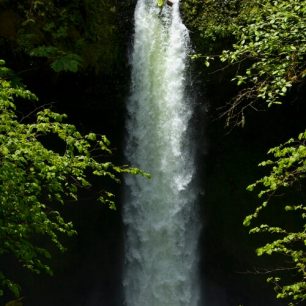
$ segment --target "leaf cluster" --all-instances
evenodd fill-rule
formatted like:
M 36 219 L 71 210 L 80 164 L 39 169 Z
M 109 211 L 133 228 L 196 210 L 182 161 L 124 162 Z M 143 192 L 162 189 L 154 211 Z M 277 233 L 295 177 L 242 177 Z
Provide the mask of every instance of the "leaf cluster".
M 39 58 L 41 63 L 43 59 L 56 72 L 66 71 L 74 72 L 87 68 L 93 68 L 97 70 L 105 69 L 113 64 L 117 58 L 119 50 L 119 27 L 118 22 L 119 9 L 123 5 L 113 0 L 96 1 L 90 0 L 54 1 L 56 0 L 34 0 L 32 1 L 9 1 L 4 3 L 0 3 L 1 10 L 12 12 L 17 21 L 14 26 L 16 27 L 16 37 L 10 37 L 11 47 L 16 52 Z M 2 43 L 7 49 L 7 41 Z M 0 20 L 3 24 L 7 20 Z
M 242 22 L 238 23 L 234 33 L 236 40 L 232 50 L 224 51 L 221 57 L 221 61 L 227 61 L 231 63 L 235 63 L 246 60 L 251 63 L 242 74 L 237 74 L 234 79 L 238 85 L 246 84 L 255 89 L 254 98 L 259 98 L 265 101 L 269 106 L 281 103 L 281 97 L 285 95 L 291 86 L 305 76 L 306 32 L 306 1 L 291 0 L 281 1 L 257 1 L 257 10 L 249 18 Z
M 288 270 L 294 270 L 294 277 L 291 283 L 286 283 L 281 277 L 277 276 L 270 277 L 266 280 L 275 284 L 275 289 L 277 293 L 277 298 L 286 299 L 291 301 L 289 305 L 294 305 L 302 302 L 306 300 L 306 227 L 305 223 L 306 215 L 306 208 L 305 204 L 293 205 L 288 205 L 284 204 L 284 212 L 294 214 L 301 220 L 295 223 L 303 223 L 302 227 L 296 231 L 289 230 L 283 227 L 262 224 L 251 229 L 249 233 L 268 233 L 277 238 L 256 250 L 259 256 L 266 254 L 271 255 L 280 254 L 286 258 L 286 261 L 290 263 Z M 271 200 L 288 188 L 292 188 L 300 183 L 305 181 L 306 173 L 306 131 L 299 135 L 297 139 L 291 139 L 286 143 L 270 149 L 268 153 L 274 158 L 263 162 L 260 165 L 271 169 L 269 174 L 258 180 L 253 184 L 248 186 L 249 192 L 259 188 L 258 198 L 262 199 L 261 204 L 257 207 L 254 213 L 246 217 L 244 221 L 244 226 L 250 226 L 259 216 L 262 211 L 270 204 Z
M 24 268 L 36 273 L 44 272 L 53 273 L 46 261 L 51 255 L 47 249 L 38 242 L 47 239 L 56 247 L 63 252 L 64 248 L 60 240 L 61 235 L 74 235 L 75 231 L 72 223 L 64 220 L 60 212 L 60 206 L 66 199 L 78 200 L 78 190 L 90 187 L 89 175 L 100 177 L 106 177 L 119 183 L 119 173 L 127 173 L 136 174 L 141 173 L 138 169 L 115 165 L 105 159 L 111 153 L 109 140 L 104 136 L 93 133 L 82 135 L 74 125 L 65 123 L 66 115 L 57 113 L 49 109 L 42 109 L 32 114 L 35 118 L 26 120 L 17 118 L 15 99 L 38 100 L 35 95 L 20 85 L 15 85 L 11 78 L 12 72 L 5 67 L 5 63 L 1 59 L 0 64 L 0 256 L 7 254 L 14 257 Z M 9 288 L 15 295 L 19 295 L 19 287 L 0 270 L 0 296 L 5 288 Z M 51 149 L 43 143 L 42 139 L 49 135 L 55 136 L 64 144 L 65 150 L 61 153 Z M 101 189 L 98 201 L 108 204 L 111 209 L 115 209 L 114 196 L 111 192 Z
M 233 28 L 236 18 L 238 18 L 240 10 L 241 2 L 240 0 L 229 1 L 219 0 L 205 0 L 201 1 L 197 0 L 187 0 L 182 2 L 182 8 L 184 16 L 184 20 L 188 27 L 199 34 L 206 46 L 205 51 L 212 51 L 216 48 L 216 44 L 221 40 L 230 36 L 232 36 Z
M 283 103 L 291 88 L 305 81 L 306 29 L 306 0 L 252 0 L 248 1 L 238 0 L 233 1 L 219 0 L 188 0 L 183 2 L 183 8 L 185 19 L 190 29 L 197 32 L 201 38 L 199 54 L 194 55 L 193 59 L 198 59 L 213 71 L 217 61 L 211 62 L 217 58 L 224 63 L 222 67 L 217 66 L 216 73 L 229 69 L 235 70 L 233 81 L 240 87 L 239 93 L 224 106 L 224 112 L 220 115 L 226 117 L 226 126 L 238 125 L 243 127 L 245 123 L 245 114 L 247 110 L 265 109 L 273 105 Z M 305 204 L 289 204 L 284 203 L 284 213 L 294 215 L 297 219 L 296 225 L 303 224 L 299 229 L 289 229 L 289 222 L 282 226 L 267 224 L 262 224 L 251 229 L 250 233 L 263 233 L 271 235 L 271 242 L 256 250 L 258 255 L 280 255 L 285 257 L 285 262 L 291 263 L 285 270 L 293 272 L 291 277 L 284 279 L 279 276 L 267 279 L 274 283 L 278 298 L 288 299 L 292 305 L 304 302 L 306 297 L 306 253 L 305 249 L 306 243 L 305 223 L 306 211 Z M 292 191 L 296 192 L 303 188 L 305 183 L 306 167 L 306 135 L 304 131 L 298 137 L 270 150 L 271 159 L 260 164 L 270 168 L 270 173 L 248 187 L 248 191 L 258 189 L 258 195 L 261 200 L 260 204 L 253 213 L 245 218 L 244 225 L 249 227 L 271 203 L 280 199 L 281 194 L 288 194 Z M 277 222 L 281 219 L 276 218 L 270 223 Z
M 227 117 L 226 126 L 234 125 L 244 126 L 246 110 L 251 109 L 256 110 L 283 103 L 283 99 L 294 85 L 304 81 L 306 73 L 305 59 L 306 49 L 306 1 L 294 0 L 284 0 L 272 1 L 259 0 L 243 1 L 239 0 L 233 1 L 209 0 L 205 1 L 189 0 L 183 5 L 187 22 L 192 30 L 197 32 L 201 37 L 202 46 L 196 58 L 201 60 L 207 67 L 211 66 L 211 61 L 217 58 L 227 66 L 218 67 L 219 71 L 226 68 L 235 69 L 235 75 L 232 80 L 241 88 L 237 95 L 228 103 L 222 116 Z

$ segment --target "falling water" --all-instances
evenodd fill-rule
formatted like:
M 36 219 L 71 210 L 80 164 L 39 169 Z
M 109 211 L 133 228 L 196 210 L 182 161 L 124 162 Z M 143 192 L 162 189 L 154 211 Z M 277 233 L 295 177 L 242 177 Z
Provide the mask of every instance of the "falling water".
M 191 104 L 186 94 L 186 88 L 188 84 L 187 69 L 189 46 L 189 37 L 187 29 L 182 23 L 179 11 L 179 0 L 173 0 L 173 6 L 165 6 L 162 11 L 156 6 L 156 0 L 138 0 L 135 12 L 135 29 L 132 59 L 132 85 L 128 108 L 126 157 L 129 163 L 151 173 L 151 180 L 141 177 L 126 177 L 126 194 L 123 214 L 127 231 L 126 244 L 126 266 L 124 280 L 125 300 L 126 306 L 195 306 L 199 304 L 199 295 L 197 273 L 197 243 L 199 230 L 196 207 L 196 191 L 193 185 L 195 170 L 189 124 L 192 114 Z

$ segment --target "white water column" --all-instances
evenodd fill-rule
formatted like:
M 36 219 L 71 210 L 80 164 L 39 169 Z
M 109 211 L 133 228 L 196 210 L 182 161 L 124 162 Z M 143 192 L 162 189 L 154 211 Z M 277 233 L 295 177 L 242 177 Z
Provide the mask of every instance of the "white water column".
M 152 177 L 149 180 L 143 177 L 127 176 L 125 180 L 126 188 L 123 215 L 126 228 L 124 285 L 125 305 L 130 306 L 198 306 L 200 297 L 197 271 L 198 257 L 197 248 L 199 233 L 199 225 L 196 204 L 197 193 L 193 183 L 195 172 L 192 141 L 189 131 L 189 125 L 192 114 L 192 106 L 186 94 L 186 87 L 188 83 L 187 70 L 189 46 L 189 37 L 187 29 L 182 23 L 179 11 L 179 0 L 173 0 L 173 7 L 166 5 L 161 12 L 156 5 L 156 0 L 138 0 L 135 12 L 135 27 L 133 51 L 131 60 L 132 68 L 132 78 L 131 93 L 128 103 L 127 133 L 125 155 L 129 163 L 150 173 Z

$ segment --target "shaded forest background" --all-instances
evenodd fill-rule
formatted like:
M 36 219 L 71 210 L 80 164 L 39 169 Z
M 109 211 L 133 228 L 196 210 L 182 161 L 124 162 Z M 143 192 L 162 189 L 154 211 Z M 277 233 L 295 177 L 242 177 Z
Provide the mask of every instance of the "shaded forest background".
M 300 272 L 288 270 L 282 272 L 279 288 L 266 280 L 274 270 L 293 267 L 288 262 L 293 258 L 276 252 L 275 256 L 257 256 L 255 250 L 279 234 L 272 231 L 250 236 L 243 224 L 244 217 L 253 213 L 260 204 L 256 194 L 246 191 L 246 187 L 267 174 L 268 170 L 257 167 L 258 163 L 267 159 L 267 151 L 304 131 L 305 97 L 305 34 L 299 32 L 305 23 L 306 1 L 249 1 L 187 0 L 182 2 L 181 10 L 184 21 L 190 31 L 194 51 L 190 64 L 194 92 L 196 96 L 194 117 L 192 123 L 197 130 L 198 170 L 202 192 L 199 202 L 203 224 L 202 238 L 200 242 L 202 290 L 204 298 L 210 306 L 286 305 L 305 300 L 305 267 L 301 265 L 302 287 L 290 296 L 284 296 L 284 300 L 274 297 L 283 289 L 283 283 L 299 283 Z M 106 135 L 111 141 L 112 155 L 107 157 L 115 164 L 123 164 L 124 127 L 125 105 L 129 91 L 129 56 L 132 46 L 134 1 L 99 0 L 47 1 L 11 1 L 1 0 L 0 5 L 0 57 L 12 71 L 9 78 L 25 86 L 38 97 L 40 101 L 26 102 L 20 98 L 15 99 L 19 119 L 44 104 L 56 112 L 68 114 L 68 122 L 72 122 L 82 134 L 93 132 Z M 52 259 L 45 259 L 55 273 L 52 277 L 43 273 L 37 275 L 26 271 L 10 253 L 1 254 L 0 270 L 20 284 L 24 305 L 58 305 L 122 305 L 122 274 L 124 246 L 124 231 L 120 214 L 122 186 L 103 179 L 102 184 L 116 195 L 117 211 L 112 210 L 96 201 L 101 181 L 91 176 L 92 188 L 78 191 L 78 201 L 67 200 L 64 206 L 57 207 L 66 220 L 72 221 L 78 234 L 72 237 L 59 237 L 67 249 L 63 254 L 49 243 L 38 241 L 52 252 Z M 273 86 L 266 92 L 267 96 L 258 97 L 259 92 L 241 102 L 237 97 L 254 81 L 248 77 L 256 74 L 256 66 L 248 75 L 247 70 L 267 54 L 275 54 L 275 59 L 288 56 L 290 64 L 280 88 L 285 88 L 280 95 Z M 280 36 L 276 39 L 282 43 L 276 46 L 268 39 L 262 43 L 271 47 L 253 56 L 248 43 L 262 41 L 267 28 L 255 28 L 268 18 L 263 12 L 286 12 L 276 18 L 277 25 L 286 24 L 284 30 L 289 33 L 287 54 L 279 53 L 277 48 L 285 45 Z M 268 207 L 259 223 L 290 228 L 290 232 L 299 232 L 303 243 L 305 232 L 303 217 L 299 222 L 280 208 L 276 197 L 274 206 Z M 286 193 L 284 203 L 297 206 L 305 200 L 304 175 L 305 171 L 305 154 L 296 162 L 302 166 L 295 182 L 289 183 L 292 190 L 288 192 L 281 189 L 280 194 Z M 305 245 L 296 239 L 293 249 L 301 250 L 300 264 L 305 265 Z M 46 139 L 51 149 L 60 150 L 59 140 L 51 137 Z M 2 305 L 15 298 L 12 292 L 6 290 L 0 301 Z M 294 12 L 294 5 L 300 5 L 297 15 L 286 20 L 285 13 Z M 277 71 L 279 62 L 267 61 L 273 71 Z M 241 37 L 241 28 L 249 29 L 245 37 Z M 223 62 L 219 60 L 223 50 L 229 50 L 223 57 Z M 288 32 L 296 25 L 298 33 Z M 273 80 L 273 73 L 271 78 L 264 75 L 266 82 Z M 294 163 L 286 172 L 296 168 Z M 298 297 L 296 301 L 291 298 L 295 293 Z M 299 145 L 304 145 L 304 135 Z M 303 230 L 295 229 L 298 224 Z

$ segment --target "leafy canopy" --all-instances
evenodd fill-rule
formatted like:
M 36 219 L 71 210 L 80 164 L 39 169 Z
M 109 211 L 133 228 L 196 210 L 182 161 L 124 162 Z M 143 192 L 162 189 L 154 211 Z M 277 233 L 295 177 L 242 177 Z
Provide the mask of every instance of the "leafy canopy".
M 60 213 L 59 204 L 63 204 L 65 199 L 78 200 L 78 189 L 90 187 L 88 176 L 106 177 L 119 183 L 118 175 L 124 172 L 135 174 L 141 173 L 138 169 L 115 165 L 99 157 L 110 154 L 109 141 L 105 136 L 92 133 L 82 135 L 75 126 L 64 122 L 66 115 L 54 112 L 49 109 L 43 109 L 34 114 L 36 119 L 30 120 L 30 116 L 19 119 L 16 114 L 16 108 L 15 99 L 37 100 L 36 96 L 14 81 L 12 72 L 5 67 L 5 63 L 1 59 L 0 64 L 0 256 L 7 254 L 14 256 L 23 267 L 35 273 L 43 272 L 52 273 L 50 267 L 45 262 L 51 255 L 45 247 L 40 245 L 39 241 L 48 239 L 60 250 L 65 250 L 59 238 L 64 234 L 69 236 L 75 234 L 72 223 L 64 220 Z M 19 295 L 20 288 L 0 270 L 0 296 L 7 287 L 16 295 Z M 47 147 L 42 140 L 49 135 L 56 136 L 64 145 L 64 151 L 60 153 Z M 113 196 L 111 192 L 101 189 L 98 201 L 108 204 L 110 208 L 115 209 Z
M 226 124 L 230 126 L 235 125 L 244 127 L 246 110 L 264 108 L 283 103 L 291 87 L 305 81 L 306 71 L 306 0 L 252 0 L 248 1 L 238 0 L 233 1 L 215 0 L 186 0 L 183 6 L 187 22 L 192 28 L 197 30 L 201 38 L 200 43 L 201 51 L 193 58 L 204 59 L 204 64 L 213 71 L 212 59 L 218 58 L 227 65 L 218 68 L 217 72 L 223 71 L 227 68 L 234 70 L 235 75 L 233 79 L 241 89 L 235 97 L 228 102 L 224 114 L 227 119 Z M 298 193 L 305 191 L 306 159 L 306 133 L 302 132 L 298 137 L 270 150 L 271 159 L 259 165 L 270 167 L 270 173 L 248 187 L 248 191 L 258 189 L 258 195 L 262 202 L 253 213 L 245 218 L 244 225 L 249 226 L 256 221 L 262 212 L 277 203 L 283 210 L 281 215 L 267 224 L 262 224 L 251 229 L 250 233 L 264 233 L 263 237 L 270 237 L 270 242 L 257 249 L 257 255 L 275 255 L 282 256 L 285 267 L 271 272 L 275 276 L 269 277 L 268 281 L 274 283 L 278 298 L 287 299 L 291 305 L 305 302 L 306 296 L 306 239 L 305 226 L 306 208 L 305 203 L 281 203 L 280 195 L 297 197 Z M 285 225 L 279 226 L 280 221 L 285 212 Z M 290 221 L 293 217 L 295 221 L 292 228 Z M 287 272 L 283 275 L 279 275 L 281 270 Z
M 126 15 L 132 1 L 119 2 L 114 0 L 97 1 L 93 0 L 73 0 L 67 1 L 43 0 L 36 0 L 30 1 L 23 0 L 19 1 L 0 1 L 0 21 L 1 25 L 0 36 L 0 46 L 11 54 L 11 50 L 28 61 L 30 55 L 32 68 L 37 62 L 39 67 L 43 64 L 49 65 L 55 72 L 74 72 L 88 68 L 93 69 L 97 72 L 106 71 L 111 74 L 114 65 L 121 59 L 120 48 L 121 37 L 126 21 Z
M 248 62 L 246 69 L 240 69 L 233 80 L 237 81 L 237 85 L 245 85 L 245 87 L 236 98 L 231 107 L 232 115 L 243 115 L 244 109 L 239 105 L 242 100 L 264 100 L 268 106 L 282 103 L 282 97 L 285 96 L 289 88 L 294 84 L 301 81 L 306 75 L 305 55 L 306 53 L 306 1 L 293 0 L 265 1 L 255 1 L 255 3 L 248 18 L 237 24 L 236 28 L 233 33 L 236 39 L 233 50 L 224 50 L 220 60 L 241 65 L 244 61 Z M 252 106 L 253 102 L 247 105 L 247 107 Z
M 236 67 L 236 72 L 233 80 L 242 89 L 228 104 L 224 114 L 227 118 L 227 126 L 234 125 L 243 126 L 245 122 L 245 114 L 247 109 L 257 109 L 260 104 L 262 108 L 282 103 L 284 97 L 292 86 L 304 80 L 306 73 L 305 57 L 306 51 L 306 1 L 294 0 L 280 0 L 276 1 L 256 0 L 245 1 L 239 0 L 232 1 L 214 0 L 205 0 L 205 6 L 199 0 L 187 0 L 183 5 L 186 20 L 189 26 L 197 30 L 202 39 L 198 44 L 201 48 L 200 54 L 192 56 L 196 59 L 204 59 L 204 63 L 208 68 L 214 58 L 220 58 L 223 63 Z
M 227 125 L 232 123 L 244 126 L 244 111 L 251 107 L 256 109 L 255 103 L 260 101 L 265 103 L 269 107 L 274 104 L 281 104 L 285 95 L 294 84 L 302 82 L 305 76 L 306 34 L 306 1 L 292 0 L 266 1 L 258 0 L 251 3 L 248 10 L 251 14 L 241 16 L 233 32 L 235 39 L 232 50 L 223 51 L 221 60 L 237 66 L 238 70 L 233 80 L 243 88 L 230 104 L 227 113 Z M 250 233 L 269 233 L 272 241 L 257 249 L 257 255 L 280 255 L 284 257 L 286 275 L 279 275 L 275 272 L 267 280 L 274 283 L 278 298 L 289 300 L 289 306 L 304 302 L 306 298 L 306 247 L 305 217 L 306 208 L 305 203 L 300 204 L 285 203 L 283 209 L 288 214 L 285 225 L 281 226 L 272 224 L 262 224 L 251 229 Z M 262 201 L 253 214 L 246 217 L 243 224 L 249 226 L 272 201 L 278 202 L 278 207 L 282 204 L 278 197 L 283 194 L 288 196 L 292 191 L 295 196 L 303 187 L 306 171 L 306 133 L 302 132 L 298 137 L 270 150 L 269 154 L 274 158 L 259 165 L 270 167 L 270 173 L 248 187 L 248 190 L 260 189 L 258 195 Z M 292 228 L 289 223 L 290 218 L 295 218 L 296 227 Z
M 297 226 L 295 230 L 287 229 L 286 226 L 272 226 L 265 223 L 251 229 L 249 233 L 268 233 L 277 238 L 256 250 L 258 255 L 273 255 L 278 254 L 285 257 L 284 261 L 290 264 L 283 269 L 293 271 L 291 281 L 285 280 L 280 276 L 274 276 L 267 278 L 268 282 L 274 282 L 277 294 L 277 298 L 288 299 L 291 301 L 288 305 L 294 305 L 297 303 L 301 303 L 306 300 L 306 227 L 305 223 L 306 215 L 306 207 L 305 203 L 299 204 L 283 203 L 277 205 L 283 204 L 283 209 L 285 213 L 295 215 L 295 225 Z M 271 169 L 269 174 L 260 179 L 253 184 L 247 187 L 252 192 L 255 188 L 259 189 L 258 197 L 263 201 L 256 209 L 254 213 L 246 217 L 244 221 L 244 226 L 249 226 L 258 218 L 260 214 L 276 197 L 288 193 L 287 189 L 294 189 L 295 194 L 300 189 L 300 185 L 305 183 L 306 173 L 306 131 L 298 135 L 298 139 L 291 139 L 284 144 L 270 149 L 268 153 L 274 157 L 270 160 L 264 161 L 260 165 Z

